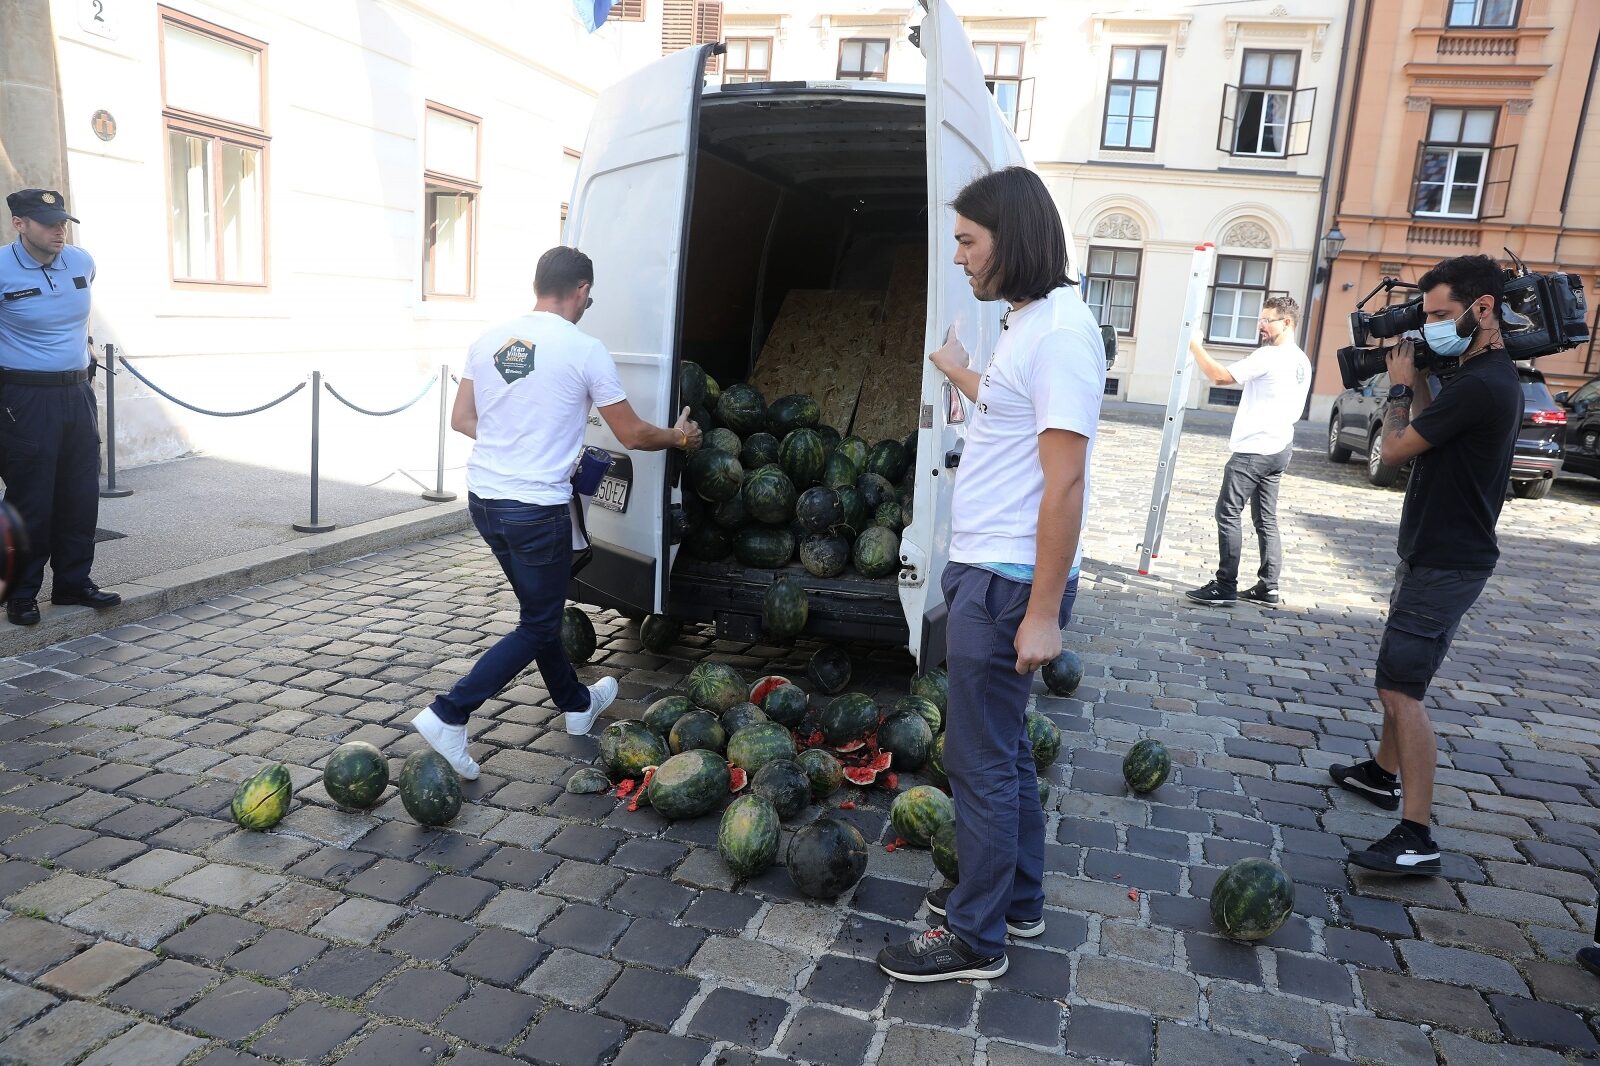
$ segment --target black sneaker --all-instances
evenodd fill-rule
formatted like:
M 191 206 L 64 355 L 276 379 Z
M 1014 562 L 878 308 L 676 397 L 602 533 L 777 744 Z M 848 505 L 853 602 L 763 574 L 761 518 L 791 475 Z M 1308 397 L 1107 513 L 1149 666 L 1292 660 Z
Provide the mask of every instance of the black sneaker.
M 1258 582 L 1255 586 L 1238 594 L 1240 599 L 1263 606 L 1277 607 L 1282 605 L 1283 601 L 1279 590 Z
M 1219 582 L 1213 580 L 1200 588 L 1188 591 L 1184 594 L 1190 601 L 1204 605 L 1223 606 L 1233 605 L 1237 603 L 1238 597 L 1236 590 L 1224 589 Z
M 876 958 L 881 970 L 893 978 L 909 982 L 926 983 L 956 979 L 985 980 L 999 978 L 1008 970 L 1008 958 L 1003 954 L 986 958 L 976 953 L 957 935 L 942 927 L 934 927 L 910 941 L 883 949 Z
M 1027 939 L 1038 937 L 1045 931 L 1045 921 L 1042 916 L 1034 921 L 1017 921 L 1007 920 L 1006 929 L 1011 936 Z M 943 919 L 947 914 L 946 904 L 953 886 L 946 885 L 929 892 L 925 898 L 925 902 L 930 912 Z
M 1388 835 L 1365 850 L 1352 851 L 1348 860 L 1356 866 L 1376 873 L 1408 875 L 1440 875 L 1442 871 L 1441 854 L 1431 838 L 1421 839 L 1411 830 L 1402 824 L 1396 826 Z
M 1579 949 L 1576 955 L 1576 960 L 1583 968 L 1596 976 L 1600 976 L 1600 943 Z
M 1329 775 L 1341 788 L 1359 795 L 1384 810 L 1393 811 L 1399 808 L 1401 800 L 1401 791 L 1398 779 L 1382 775 L 1372 759 L 1353 765 L 1335 764 L 1329 767 Z
M 39 624 L 41 617 L 37 601 L 33 599 L 10 600 L 6 604 L 6 618 L 12 624 L 20 626 L 30 626 Z

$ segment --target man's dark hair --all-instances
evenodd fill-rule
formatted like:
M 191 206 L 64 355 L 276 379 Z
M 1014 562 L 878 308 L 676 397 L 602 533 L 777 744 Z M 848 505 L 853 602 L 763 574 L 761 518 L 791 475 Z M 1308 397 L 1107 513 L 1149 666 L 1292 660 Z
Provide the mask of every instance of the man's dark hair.
M 1480 254 L 1453 258 L 1442 261 L 1419 278 L 1418 287 L 1424 293 L 1442 284 L 1449 286 L 1451 297 L 1465 307 L 1485 294 L 1493 297 L 1493 311 L 1498 319 L 1503 299 L 1504 274 L 1500 266 L 1490 257 Z
M 1275 310 L 1284 318 L 1298 325 L 1299 305 L 1292 297 L 1284 295 L 1268 297 L 1263 304 L 1263 310 Z
M 1069 251 L 1061 220 L 1054 202 L 1040 177 L 1026 167 L 1014 166 L 994 171 L 969 183 L 949 205 L 959 214 L 993 233 L 994 251 L 984 282 L 1009 302 L 1044 298 L 1056 288 L 1075 283 L 1069 276 Z
M 540 296 L 559 297 L 568 295 L 580 285 L 587 283 L 592 285 L 594 277 L 592 260 L 586 254 L 575 248 L 564 246 L 556 246 L 545 252 L 538 261 L 534 281 L 535 293 Z

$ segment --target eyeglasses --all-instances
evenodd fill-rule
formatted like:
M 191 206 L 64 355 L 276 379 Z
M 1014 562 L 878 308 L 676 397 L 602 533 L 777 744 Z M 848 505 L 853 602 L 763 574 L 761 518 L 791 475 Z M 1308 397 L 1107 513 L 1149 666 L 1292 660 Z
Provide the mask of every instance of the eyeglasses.
M 1258 322 L 1264 324 L 1268 324 L 1285 321 L 1283 318 L 1269 318 L 1264 316 L 1258 317 Z
M 584 310 L 586 311 L 591 308 L 592 308 L 594 301 L 592 296 L 587 298 L 584 306 Z

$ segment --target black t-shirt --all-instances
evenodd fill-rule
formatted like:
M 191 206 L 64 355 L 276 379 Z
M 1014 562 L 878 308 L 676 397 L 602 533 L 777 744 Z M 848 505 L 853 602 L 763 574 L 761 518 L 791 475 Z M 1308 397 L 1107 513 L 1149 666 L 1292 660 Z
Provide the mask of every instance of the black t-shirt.
M 1407 488 L 1399 529 L 1398 552 L 1401 559 L 1414 565 L 1466 570 L 1493 570 L 1499 556 L 1495 528 L 1505 498 L 1515 444 L 1521 424 L 1524 400 L 1518 374 L 1506 351 L 1500 348 L 1469 359 L 1411 426 L 1432 446 L 1416 458 Z

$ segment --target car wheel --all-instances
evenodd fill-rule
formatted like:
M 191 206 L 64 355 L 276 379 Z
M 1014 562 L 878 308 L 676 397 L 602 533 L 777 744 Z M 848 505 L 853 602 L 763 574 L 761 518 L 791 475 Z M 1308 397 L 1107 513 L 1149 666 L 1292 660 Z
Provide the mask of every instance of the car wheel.
M 1600 451 L 1600 432 L 1594 431 L 1588 431 L 1583 434 L 1580 443 L 1581 450 L 1588 452 L 1595 452 Z
M 1368 479 L 1371 484 L 1378 487 L 1389 487 L 1395 484 L 1399 471 L 1394 467 L 1384 464 L 1381 459 L 1382 445 L 1382 431 L 1374 431 L 1370 437 L 1368 451 Z
M 1352 456 L 1352 451 L 1340 443 L 1340 435 L 1339 431 L 1340 419 L 1336 411 L 1330 420 L 1327 450 L 1327 460 L 1333 463 L 1347 463 Z
M 1513 492 L 1517 497 L 1525 499 L 1542 499 L 1548 496 L 1553 489 L 1554 479 L 1541 478 L 1533 480 L 1526 480 L 1513 482 Z

